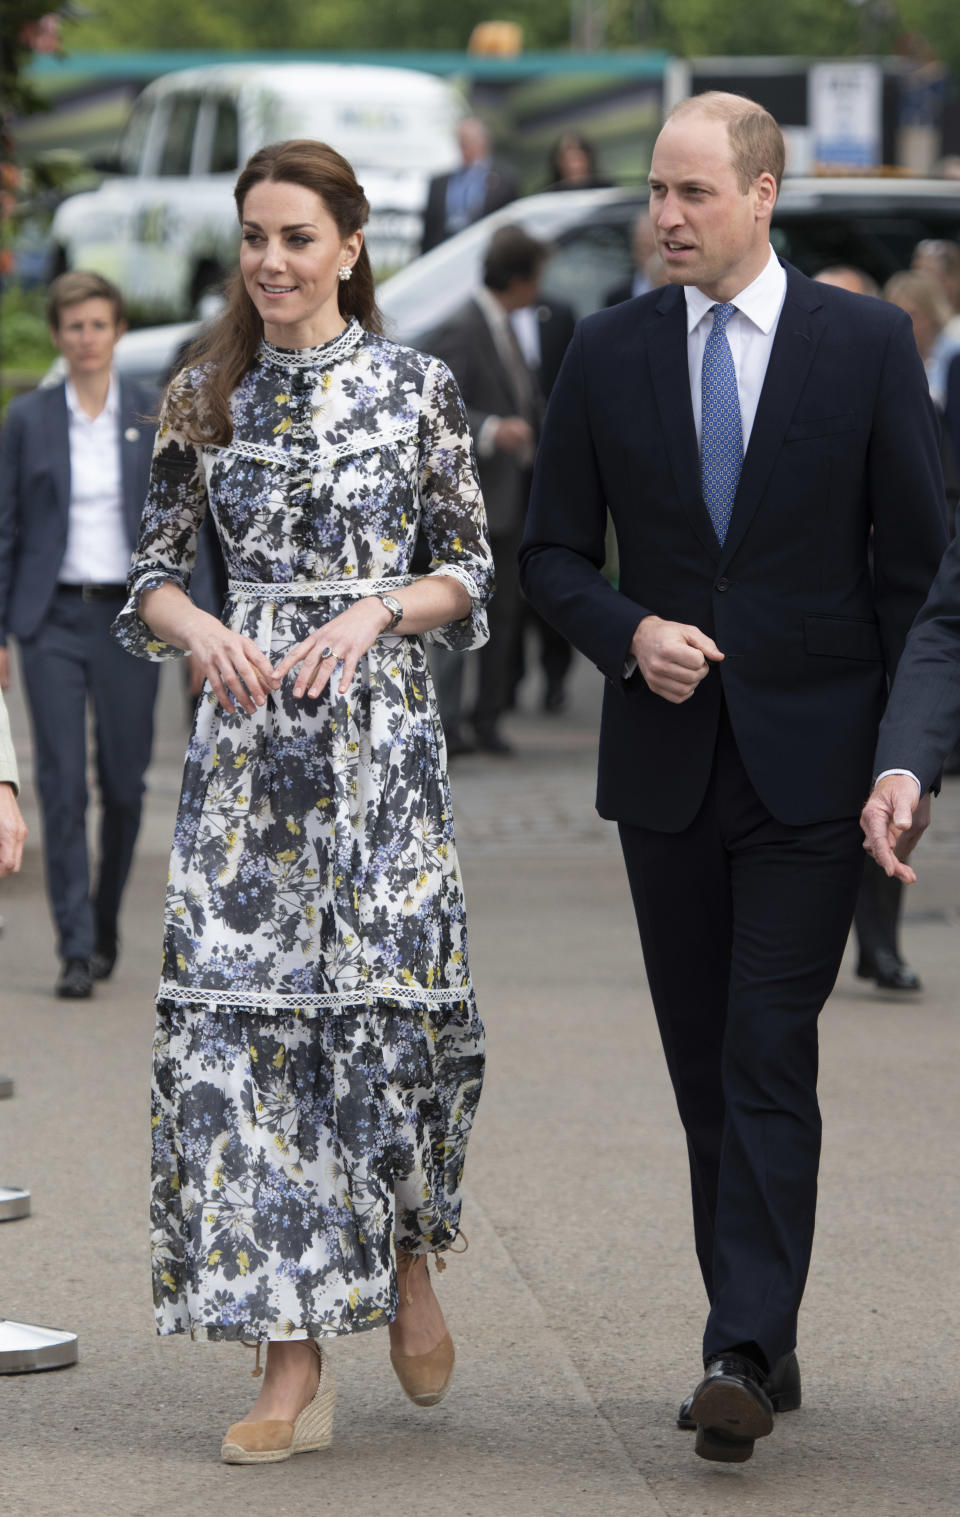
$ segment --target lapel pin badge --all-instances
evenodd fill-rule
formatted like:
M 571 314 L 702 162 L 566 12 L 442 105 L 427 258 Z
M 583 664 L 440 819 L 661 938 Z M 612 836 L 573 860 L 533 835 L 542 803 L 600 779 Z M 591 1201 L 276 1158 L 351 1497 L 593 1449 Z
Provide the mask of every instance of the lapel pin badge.
M 139 440 L 140 434 L 139 429 L 131 426 L 126 429 L 124 433 L 125 440 L 129 442 L 135 442 Z

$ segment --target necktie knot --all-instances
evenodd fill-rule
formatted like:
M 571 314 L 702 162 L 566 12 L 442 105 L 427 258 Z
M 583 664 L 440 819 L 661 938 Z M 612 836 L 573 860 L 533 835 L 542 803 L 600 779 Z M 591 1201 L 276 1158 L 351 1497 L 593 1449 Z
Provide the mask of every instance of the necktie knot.
M 736 308 L 733 303 L 716 303 L 712 308 L 714 320 L 713 325 L 713 331 L 722 333 L 725 329 L 726 325 Z

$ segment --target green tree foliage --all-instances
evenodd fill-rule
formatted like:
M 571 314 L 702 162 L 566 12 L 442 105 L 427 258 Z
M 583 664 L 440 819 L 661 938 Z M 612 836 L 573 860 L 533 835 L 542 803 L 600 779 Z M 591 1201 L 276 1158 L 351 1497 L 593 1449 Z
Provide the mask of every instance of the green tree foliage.
M 200 5 L 194 0 L 84 0 L 84 17 L 64 26 L 64 45 L 74 51 L 179 48 L 346 50 L 464 49 L 476 23 L 493 18 L 520 23 L 528 51 L 568 46 L 571 34 L 571 14 L 591 3 L 604 18 L 606 46 L 657 46 L 681 55 L 777 55 L 840 56 L 860 52 L 888 52 L 903 29 L 924 33 L 936 53 L 960 72 L 960 5 L 957 0 L 751 0 L 545 0 L 419 0 L 322 0 L 310 6 L 301 0 L 223 0 L 218 5 Z M 31 0 L 7 0 L 9 10 Z

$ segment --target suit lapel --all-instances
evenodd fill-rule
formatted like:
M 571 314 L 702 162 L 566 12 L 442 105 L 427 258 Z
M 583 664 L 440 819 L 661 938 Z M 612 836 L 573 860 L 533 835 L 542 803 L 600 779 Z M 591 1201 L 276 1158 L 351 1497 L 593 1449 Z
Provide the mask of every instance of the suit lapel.
M 698 538 L 709 553 L 717 559 L 720 555 L 720 547 L 702 496 L 697 439 L 691 400 L 687 351 L 686 304 L 682 289 L 676 286 L 666 286 L 646 327 L 646 345 L 653 389 L 680 501 Z
M 54 479 L 57 503 L 64 522 L 68 521 L 71 485 L 69 415 L 66 397 L 66 387 L 65 382 L 52 387 L 48 391 L 49 425 L 46 432 L 50 450 L 51 471 Z
M 730 523 L 722 553 L 722 565 L 729 563 L 739 548 L 759 505 L 766 484 L 805 383 L 824 329 L 821 303 L 815 284 L 787 266 L 787 292 L 778 325 L 741 474 Z

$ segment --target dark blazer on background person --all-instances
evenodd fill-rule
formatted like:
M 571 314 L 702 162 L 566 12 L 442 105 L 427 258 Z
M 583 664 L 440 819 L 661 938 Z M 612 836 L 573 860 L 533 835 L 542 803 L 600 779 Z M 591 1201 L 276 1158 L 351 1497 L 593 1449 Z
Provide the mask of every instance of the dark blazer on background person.
M 421 244 L 421 253 L 427 252 L 447 239 L 446 222 L 447 191 L 450 180 L 459 169 L 432 178 L 429 183 L 427 199 L 424 211 Z M 502 165 L 492 164 L 487 171 L 483 200 L 473 221 L 479 220 L 515 200 L 519 192 L 518 181 L 512 170 Z
M 443 323 L 424 339 L 423 348 L 446 362 L 453 373 L 462 394 L 472 434 L 476 443 L 484 423 L 490 416 L 507 417 L 521 414 L 519 397 L 479 304 L 471 297 Z M 517 455 L 498 450 L 486 456 L 477 456 L 478 472 L 491 534 L 503 533 L 521 527 L 526 508 L 531 466 L 521 461 Z
M 544 400 L 548 399 L 557 378 L 576 326 L 576 318 L 572 307 L 565 302 L 551 298 L 541 297 L 535 308 L 538 325 L 540 352 L 538 375 L 540 390 Z
M 552 396 L 546 423 L 552 446 L 540 449 L 521 557 L 522 584 L 529 597 L 606 675 L 599 760 L 598 808 L 605 817 L 667 833 L 684 830 L 698 811 L 710 777 L 723 696 L 746 772 L 763 803 L 777 820 L 794 825 L 857 814 L 869 784 L 875 736 L 891 674 L 945 544 L 943 493 L 935 416 L 925 385 L 903 383 L 920 365 L 909 320 L 898 309 L 811 281 L 787 264 L 787 290 L 724 544 L 717 542 L 702 496 L 687 356 L 686 306 L 682 287 L 668 286 L 582 321 Z M 695 626 L 714 638 L 726 657 L 684 705 L 671 705 L 623 670 L 638 623 L 649 613 Z M 619 589 L 602 576 L 607 508 L 615 525 L 620 559 Z M 867 560 L 873 527 L 874 573 Z
M 43 621 L 53 599 L 67 543 L 70 484 L 69 419 L 64 382 L 15 398 L 10 404 L 0 442 L 0 645 L 10 632 L 22 641 L 29 640 Z M 133 379 L 119 376 L 120 409 L 119 438 L 124 517 L 132 555 L 139 535 L 140 519 L 147 490 L 155 429 L 151 416 L 156 408 L 156 394 Z

